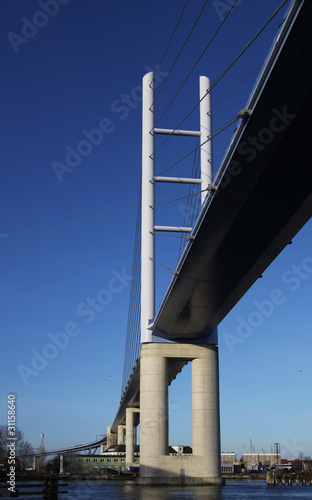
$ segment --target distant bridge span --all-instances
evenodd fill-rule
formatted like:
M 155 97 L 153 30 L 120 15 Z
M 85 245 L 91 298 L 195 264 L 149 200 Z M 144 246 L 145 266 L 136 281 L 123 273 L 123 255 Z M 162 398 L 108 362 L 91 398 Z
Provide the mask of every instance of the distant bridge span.
M 39 452 L 28 453 L 24 455 L 22 454 L 16 455 L 19 457 L 27 456 L 54 455 L 60 455 L 68 453 L 75 453 L 81 451 L 87 450 L 92 451 L 90 450 L 95 450 L 101 446 L 102 444 L 106 444 L 107 437 L 105 434 L 101 439 L 88 443 L 62 448 L 50 450 L 44 450 L 43 452 L 37 451 Z

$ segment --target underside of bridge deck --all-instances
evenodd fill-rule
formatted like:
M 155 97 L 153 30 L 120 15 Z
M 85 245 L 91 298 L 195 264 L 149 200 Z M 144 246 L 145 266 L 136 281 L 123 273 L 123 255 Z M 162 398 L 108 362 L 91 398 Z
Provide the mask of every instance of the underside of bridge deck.
M 155 320 L 153 333 L 166 339 L 183 342 L 196 342 L 208 335 L 222 320 L 308 220 L 312 215 L 312 170 L 309 165 L 310 149 L 310 128 L 312 109 L 312 67 L 310 63 L 312 56 L 312 3 L 306 1 L 257 99 L 251 103 L 251 114 L 240 127 L 237 142 L 215 183 L 219 188 L 210 196 L 195 232 L 195 239 L 189 242 L 176 275 L 172 280 Z

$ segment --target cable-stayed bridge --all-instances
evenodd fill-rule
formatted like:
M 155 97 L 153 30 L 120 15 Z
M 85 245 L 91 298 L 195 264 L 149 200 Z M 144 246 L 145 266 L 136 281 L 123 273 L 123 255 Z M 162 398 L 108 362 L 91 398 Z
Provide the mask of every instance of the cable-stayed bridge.
M 213 88 L 204 78 L 198 105 L 201 109 L 198 130 L 186 131 L 178 126 L 174 129 L 157 129 L 154 119 L 155 96 L 153 86 L 155 74 L 151 73 L 143 78 L 143 122 L 142 203 L 139 208 L 130 303 L 121 399 L 119 408 L 108 435 L 101 442 L 123 441 L 126 430 L 126 462 L 131 465 L 135 438 L 134 428 L 140 423 L 141 466 L 141 481 L 151 483 L 159 481 L 168 482 L 221 483 L 219 460 L 220 453 L 219 424 L 217 327 L 222 320 L 308 220 L 312 214 L 312 172 L 308 166 L 310 114 L 312 110 L 312 70 L 311 66 L 312 34 L 311 24 L 312 4 L 307 0 L 294 0 L 289 10 L 247 104 L 237 111 L 238 126 L 217 173 L 211 173 L 212 152 L 209 148 L 214 135 L 206 118 L 212 113 L 208 103 Z M 193 456 L 178 463 L 168 456 L 168 386 L 187 362 L 192 362 L 193 392 Z M 155 176 L 155 137 L 158 133 L 167 138 L 174 135 L 199 137 L 201 175 L 191 179 Z M 158 182 L 187 183 L 196 188 L 198 202 L 201 207 L 197 220 L 182 227 L 155 226 L 155 186 Z M 182 233 L 186 245 L 159 308 L 155 311 L 155 235 L 157 231 Z M 80 447 L 90 448 L 100 444 L 95 442 Z

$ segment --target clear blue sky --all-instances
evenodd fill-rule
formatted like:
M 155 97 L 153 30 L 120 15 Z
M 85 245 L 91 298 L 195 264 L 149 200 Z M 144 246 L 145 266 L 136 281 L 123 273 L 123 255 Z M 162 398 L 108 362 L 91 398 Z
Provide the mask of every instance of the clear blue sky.
M 45 432 L 45 444 L 47 449 L 91 441 L 112 423 L 119 404 L 125 340 L 141 160 L 141 79 L 145 73 L 156 68 L 184 4 L 182 0 L 137 1 L 113 0 L 41 0 L 2 0 L 1 5 L 1 167 L 0 224 L 1 364 L 0 423 L 5 424 L 7 394 L 16 393 L 19 427 L 35 448 L 40 444 L 40 433 Z M 272 442 L 280 442 L 284 456 L 312 455 L 311 418 L 311 326 L 312 258 L 310 221 L 221 324 L 219 330 L 222 450 L 240 453 L 250 450 L 250 438 L 256 450 L 270 451 Z M 241 0 L 158 125 L 165 127 L 175 127 L 198 100 L 198 76 L 204 74 L 214 82 L 279 5 L 281 0 Z M 210 0 L 155 104 L 155 112 L 158 117 L 205 47 L 226 13 L 229 2 Z M 264 60 L 283 17 L 285 7 L 252 47 L 213 90 L 213 103 L 217 104 L 227 93 Z M 170 388 L 170 443 L 191 443 L 190 376 L 187 366 Z M 193 0 L 188 6 L 160 69 L 158 86 L 163 81 L 203 5 L 203 1 Z M 232 118 L 245 104 L 256 78 L 255 74 L 212 112 L 215 130 Z M 241 321 L 253 321 L 257 303 L 269 300 L 274 289 L 282 290 L 284 300 L 250 331 L 243 342 L 232 345 Z M 193 142 L 173 142 L 161 149 L 155 163 L 158 173 L 195 146 Z M 177 243 L 163 238 L 158 245 L 157 260 L 171 269 L 176 265 Z M 168 207 L 156 215 L 162 223 L 182 224 L 182 204 Z M 233 125 L 215 140 L 214 153 L 220 155 L 225 150 L 234 130 Z M 157 295 L 158 305 L 171 276 L 169 271 L 159 268 Z M 104 305 L 85 315 L 87 301 L 103 289 Z M 184 124 L 184 128 L 198 128 L 198 114 L 196 110 Z M 193 159 L 188 159 L 175 172 L 190 171 Z M 93 136 L 93 146 L 88 139 L 90 131 L 101 127 L 103 132 Z M 310 272 L 297 271 L 293 266 L 310 266 Z M 58 338 L 59 347 L 47 348 L 54 339 Z M 177 193 L 164 193 L 157 198 L 170 197 Z M 222 156 L 216 156 L 216 170 Z

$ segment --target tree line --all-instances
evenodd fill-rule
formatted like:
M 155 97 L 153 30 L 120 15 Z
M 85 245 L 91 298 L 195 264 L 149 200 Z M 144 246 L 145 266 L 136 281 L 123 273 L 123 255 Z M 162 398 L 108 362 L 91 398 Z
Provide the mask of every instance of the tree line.
M 8 446 L 8 442 L 9 435 L 7 426 L 3 425 L 0 425 L 0 467 L 2 470 L 6 470 L 8 466 L 8 459 L 9 453 Z M 34 453 L 34 449 L 30 443 L 25 439 L 23 432 L 16 428 L 14 435 L 15 439 L 15 451 L 17 456 L 32 453 Z M 17 457 L 17 465 L 22 469 L 33 467 L 33 457 Z

